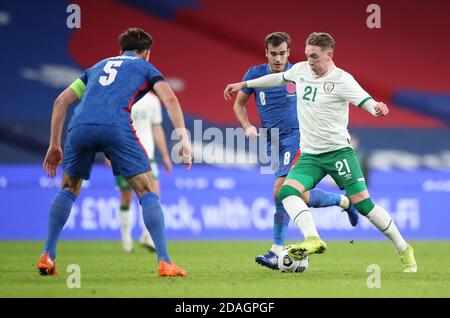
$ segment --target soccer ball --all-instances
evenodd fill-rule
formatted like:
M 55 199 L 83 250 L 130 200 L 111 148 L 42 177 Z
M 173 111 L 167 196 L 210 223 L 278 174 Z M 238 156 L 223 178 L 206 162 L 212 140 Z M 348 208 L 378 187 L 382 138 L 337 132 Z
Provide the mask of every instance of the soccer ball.
M 284 247 L 278 257 L 278 266 L 281 272 L 287 273 L 288 272 L 295 272 L 299 273 L 303 272 L 307 270 L 309 264 L 308 260 L 308 256 L 302 260 L 298 261 L 293 260 L 288 254 L 288 249 L 292 247 L 294 245 L 289 245 L 285 247 Z

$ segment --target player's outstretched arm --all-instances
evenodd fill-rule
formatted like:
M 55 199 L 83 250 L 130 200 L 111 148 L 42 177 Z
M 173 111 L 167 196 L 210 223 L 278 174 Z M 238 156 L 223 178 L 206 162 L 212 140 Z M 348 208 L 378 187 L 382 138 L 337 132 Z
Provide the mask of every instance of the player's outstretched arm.
M 153 124 L 152 126 L 152 130 L 156 146 L 161 154 L 166 172 L 171 172 L 172 168 L 172 162 L 169 153 L 167 145 L 164 131 L 161 124 Z
M 177 98 L 167 82 L 159 81 L 154 85 L 153 89 L 162 102 L 165 106 L 167 110 L 170 119 L 177 133 L 179 139 L 180 145 L 180 149 L 179 154 L 182 162 L 186 164 L 187 168 L 190 169 L 192 165 L 192 152 L 189 138 L 185 126 L 184 118 L 181 107 Z
M 257 133 L 257 129 L 249 121 L 245 105 L 249 98 L 251 96 L 241 91 L 238 93 L 233 106 L 234 114 L 235 112 L 236 117 L 245 131 L 245 135 L 250 138 L 253 139 L 255 138 L 260 135 Z
M 364 109 L 376 117 L 385 116 L 389 114 L 389 109 L 385 103 L 374 101 L 370 96 L 358 83 L 351 74 L 345 73 L 342 79 L 343 83 L 341 91 L 342 96 L 347 100 L 353 104 Z
M 61 137 L 68 107 L 77 101 L 78 97 L 74 90 L 70 87 L 68 87 L 58 96 L 54 103 L 53 107 L 51 123 L 51 130 L 49 147 L 44 160 L 43 167 L 47 174 L 51 177 L 56 176 L 56 172 L 58 165 L 62 163 L 62 158 Z
M 243 82 L 228 84 L 224 92 L 224 96 L 225 100 L 230 100 L 233 95 L 238 92 L 242 89 L 246 87 L 253 88 L 267 88 L 281 86 L 286 85 L 288 82 L 283 79 L 283 73 L 275 73 L 259 77 L 259 78 Z

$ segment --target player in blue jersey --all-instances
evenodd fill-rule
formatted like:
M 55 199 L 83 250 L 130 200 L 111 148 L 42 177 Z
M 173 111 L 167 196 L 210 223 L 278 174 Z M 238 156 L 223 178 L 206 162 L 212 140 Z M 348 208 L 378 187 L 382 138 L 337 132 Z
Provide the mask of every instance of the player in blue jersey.
M 297 105 L 295 84 L 291 83 L 285 86 L 272 88 L 244 88 L 237 95 L 234 105 L 234 111 L 247 136 L 255 139 L 258 135 L 257 129 L 249 122 L 245 106 L 251 95 L 254 95 L 262 127 L 268 129 L 267 138 L 267 150 L 269 157 L 271 153 L 271 139 L 270 128 L 278 128 L 278 136 L 276 140 L 279 144 L 278 148 L 279 156 L 275 171 L 276 178 L 273 190 L 276 210 L 274 215 L 273 238 L 273 245 L 266 254 L 256 256 L 255 261 L 259 264 L 272 269 L 278 269 L 277 258 L 283 246 L 290 218 L 278 197 L 278 193 L 288 173 L 299 150 L 300 135 L 297 114 Z M 243 81 L 254 79 L 272 73 L 284 72 L 292 66 L 288 61 L 291 41 L 290 36 L 284 32 L 275 32 L 268 35 L 265 39 L 265 50 L 268 63 L 251 67 L 245 75 Z M 327 192 L 318 189 L 314 189 L 304 193 L 302 199 L 311 207 L 341 206 L 348 214 L 350 222 L 355 227 L 358 221 L 358 213 L 346 196 Z
M 150 51 L 153 41 L 149 34 L 140 29 L 133 28 L 127 30 L 118 37 L 122 55 L 102 60 L 87 70 L 80 77 L 61 93 L 55 101 L 52 114 L 50 144 L 44 162 L 44 169 L 50 177 L 54 177 L 58 166 L 62 161 L 63 171 L 62 188 L 57 193 L 51 204 L 48 227 L 48 235 L 44 250 L 38 262 L 39 272 L 44 275 L 56 275 L 56 246 L 59 235 L 69 216 L 73 203 L 80 192 L 83 179 L 89 179 L 96 152 L 103 152 L 111 162 L 114 174 L 123 176 L 133 188 L 139 198 L 143 213 L 144 222 L 154 241 L 158 257 L 158 275 L 163 276 L 186 276 L 187 272 L 173 263 L 169 257 L 166 245 L 164 217 L 154 183 L 150 173 L 150 161 L 135 132 L 130 115 L 133 105 L 151 89 L 157 95 L 166 107 L 170 118 L 178 134 L 180 150 L 180 161 L 190 169 L 192 156 L 190 142 L 185 128 L 183 114 L 177 98 L 159 71 L 148 62 Z M 70 122 L 63 153 L 61 146 L 61 135 L 68 107 L 79 100 L 79 103 Z

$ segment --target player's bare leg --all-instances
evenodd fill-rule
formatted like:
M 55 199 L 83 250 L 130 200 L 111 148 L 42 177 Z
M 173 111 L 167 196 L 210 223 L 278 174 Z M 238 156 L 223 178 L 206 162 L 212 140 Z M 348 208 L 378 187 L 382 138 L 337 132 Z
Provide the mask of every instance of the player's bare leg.
M 284 207 L 294 223 L 300 230 L 304 236 L 305 240 L 302 242 L 291 247 L 288 252 L 289 256 L 296 260 L 300 260 L 307 257 L 308 255 L 316 253 L 319 254 L 323 253 L 326 249 L 326 244 L 320 238 L 310 211 L 306 203 L 302 200 L 301 196 L 305 191 L 305 185 L 294 179 L 287 179 L 281 189 L 280 188 L 279 198 L 282 202 Z
M 258 255 L 255 258 L 256 263 L 272 269 L 278 269 L 278 256 L 283 247 L 286 232 L 290 219 L 289 215 L 283 206 L 282 202 L 278 199 L 278 195 L 281 188 L 285 181 L 285 177 L 280 177 L 276 179 L 273 191 L 274 195 L 276 211 L 274 215 L 273 238 L 273 245 L 266 254 Z M 326 192 L 319 189 L 312 189 L 311 191 L 307 191 L 302 193 L 301 197 L 308 207 L 316 207 L 339 206 L 348 214 L 349 221 L 352 226 L 357 226 L 359 215 L 355 207 L 351 204 L 350 200 L 346 196 L 338 194 Z
M 159 276 L 187 276 L 187 272 L 176 265 L 170 260 L 167 250 L 166 243 L 164 217 L 159 201 L 156 185 L 149 171 L 129 178 L 127 180 L 133 188 L 138 196 L 142 209 L 144 222 L 147 229 L 150 233 L 154 241 L 158 258 L 158 272 Z
M 73 202 L 80 193 L 82 182 L 82 178 L 75 178 L 71 177 L 65 173 L 63 173 L 63 177 L 61 189 L 58 191 L 51 204 L 48 227 L 48 234 L 45 246 L 43 252 L 38 261 L 37 267 L 41 275 L 57 275 L 58 273 L 56 269 L 56 246 L 60 234 L 69 217 Z
M 393 243 L 398 251 L 402 266 L 402 272 L 417 272 L 417 265 L 416 263 L 413 249 L 404 239 L 397 228 L 390 214 L 382 207 L 373 203 L 367 190 L 349 196 L 350 199 L 360 213 L 365 216 L 371 223 L 388 237 Z
M 285 177 L 278 177 L 275 181 L 273 192 L 276 210 L 274 215 L 273 236 L 273 244 L 266 254 L 256 256 L 255 259 L 256 263 L 274 270 L 278 268 L 278 256 L 282 250 L 284 244 L 286 233 L 290 219 L 289 215 L 283 206 L 283 204 L 278 198 L 279 192 L 285 181 Z M 309 202 L 311 197 L 309 192 L 304 192 L 301 197 L 305 203 Z

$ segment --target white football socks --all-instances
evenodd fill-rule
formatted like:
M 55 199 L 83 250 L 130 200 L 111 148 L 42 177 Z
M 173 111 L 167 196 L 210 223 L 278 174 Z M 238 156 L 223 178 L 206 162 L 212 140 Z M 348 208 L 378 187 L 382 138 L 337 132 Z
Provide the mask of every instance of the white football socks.
M 278 256 L 281 252 L 283 248 L 283 246 L 279 245 L 273 244 L 271 248 L 270 247 L 270 251 L 274 253 L 274 254 Z
M 387 211 L 381 207 L 376 205 L 366 216 L 372 224 L 373 224 L 389 238 L 393 242 L 395 246 L 398 251 L 403 251 L 407 249 L 407 244 L 398 230 L 396 226 L 391 217 Z
M 344 195 L 340 195 L 341 199 L 341 201 L 339 205 L 340 207 L 344 209 L 348 209 L 350 205 L 350 201 L 349 198 Z
M 320 237 L 316 229 L 314 221 L 312 215 L 307 206 L 301 198 L 295 195 L 291 195 L 282 200 L 283 205 L 285 209 L 289 215 L 291 219 L 297 226 L 305 237 L 305 239 L 312 236 Z
M 140 239 L 140 244 L 145 245 L 150 247 L 155 248 L 155 245 L 150 234 L 146 228 L 145 227 L 142 229 L 142 233 Z
M 131 233 L 131 213 L 129 209 L 127 210 L 122 210 L 119 212 L 120 224 L 121 226 L 122 242 L 124 250 L 128 252 L 132 251 L 133 247 L 133 245 Z

